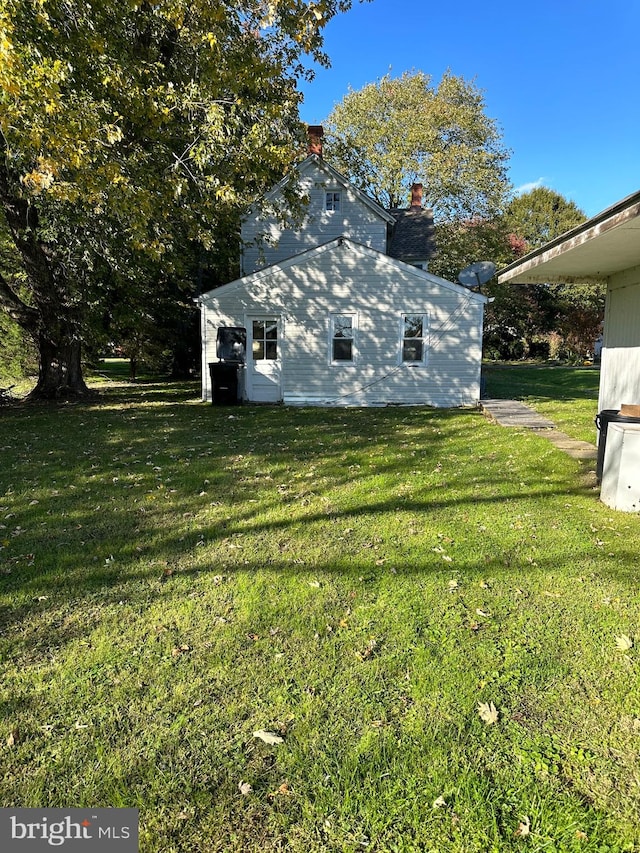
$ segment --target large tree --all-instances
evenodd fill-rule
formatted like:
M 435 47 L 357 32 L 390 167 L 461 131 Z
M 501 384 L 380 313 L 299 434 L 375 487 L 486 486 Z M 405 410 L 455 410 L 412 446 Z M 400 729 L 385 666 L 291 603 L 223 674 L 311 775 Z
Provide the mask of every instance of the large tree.
M 509 233 L 524 241 L 520 251 L 524 253 L 539 247 L 585 221 L 586 215 L 575 203 L 554 190 L 540 186 L 516 196 L 509 202 L 504 215 L 504 224 Z
M 605 287 L 600 285 L 555 284 L 551 285 L 499 285 L 494 281 L 487 290 L 494 299 L 488 308 L 485 329 L 485 344 L 489 353 L 506 357 L 518 357 L 532 353 L 536 339 L 553 342 L 551 355 L 576 359 L 583 358 L 592 350 L 604 315 Z M 575 203 L 552 189 L 540 186 L 511 199 L 497 226 L 505 237 L 503 249 L 498 256 L 500 265 L 505 265 L 529 251 L 536 249 L 585 221 L 586 215 Z
M 486 115 L 483 93 L 471 82 L 447 72 L 436 86 L 430 76 L 422 72 L 407 73 L 395 78 L 388 75 L 358 91 L 350 91 L 331 113 L 326 124 L 327 153 L 338 168 L 363 190 L 388 208 L 406 206 L 412 183 L 419 182 L 425 186 L 426 199 L 439 222 L 492 219 L 502 208 L 508 186 L 506 175 L 508 155 L 502 144 L 501 135 L 495 121 Z
M 237 221 L 238 211 L 285 171 L 301 138 L 296 81 L 305 72 L 302 62 L 306 54 L 325 64 L 320 30 L 334 14 L 351 6 L 349 0 L 5 0 L 0 7 L 0 206 L 26 273 L 26 290 L 17 290 L 10 279 L 0 274 L 0 305 L 35 340 L 40 356 L 39 396 L 84 393 L 80 350 L 93 317 L 102 313 L 112 281 L 147 287 L 155 274 L 171 275 L 179 259 L 196 244 L 213 253 L 228 241 L 228 224 Z

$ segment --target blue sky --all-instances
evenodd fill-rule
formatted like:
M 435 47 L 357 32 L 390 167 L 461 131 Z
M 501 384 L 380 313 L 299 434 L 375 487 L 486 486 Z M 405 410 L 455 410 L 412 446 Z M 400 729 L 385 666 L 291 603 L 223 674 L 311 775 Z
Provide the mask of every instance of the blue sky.
M 300 86 L 304 96 L 300 117 L 309 124 L 321 124 L 351 86 L 355 91 L 389 73 L 397 77 L 405 71 L 422 70 L 438 82 L 446 69 L 475 83 L 484 93 L 487 114 L 498 122 L 506 146 L 511 152 L 510 178 L 516 190 L 542 184 L 573 200 L 590 217 L 640 188 L 640 94 L 638 90 L 638 57 L 640 38 L 640 3 L 636 0 L 538 0 L 526 4 L 499 0 L 435 0 L 374 0 L 365 4 L 356 1 L 352 9 L 333 18 L 325 30 L 325 48 L 333 62 L 330 70 L 318 69 L 315 80 Z

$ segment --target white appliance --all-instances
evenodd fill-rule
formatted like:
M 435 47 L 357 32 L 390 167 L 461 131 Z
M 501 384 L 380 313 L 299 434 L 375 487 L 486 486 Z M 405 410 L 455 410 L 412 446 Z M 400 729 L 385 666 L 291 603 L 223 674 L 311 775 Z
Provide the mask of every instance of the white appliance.
M 626 512 L 640 512 L 640 424 L 632 424 L 611 422 L 608 427 L 600 495 L 602 502 L 614 509 Z

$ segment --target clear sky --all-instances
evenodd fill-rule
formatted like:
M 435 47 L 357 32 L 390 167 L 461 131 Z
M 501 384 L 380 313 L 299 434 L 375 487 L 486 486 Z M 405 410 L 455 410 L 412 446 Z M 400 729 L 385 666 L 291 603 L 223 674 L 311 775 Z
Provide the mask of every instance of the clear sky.
M 336 16 L 325 29 L 325 48 L 333 64 L 329 70 L 318 69 L 314 82 L 303 84 L 302 121 L 320 125 L 350 88 L 357 90 L 389 73 L 397 77 L 405 71 L 422 70 L 438 82 L 446 69 L 473 82 L 484 93 L 487 115 L 496 120 L 511 155 L 509 176 L 516 191 L 543 184 L 574 201 L 590 217 L 640 188 L 640 0 L 534 0 L 528 3 L 488 0 L 374 0 L 362 4 L 356 0 L 351 11 Z

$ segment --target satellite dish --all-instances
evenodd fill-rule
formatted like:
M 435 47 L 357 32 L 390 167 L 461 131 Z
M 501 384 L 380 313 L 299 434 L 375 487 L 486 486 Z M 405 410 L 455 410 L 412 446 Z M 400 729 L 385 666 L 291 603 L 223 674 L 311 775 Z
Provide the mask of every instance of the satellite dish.
M 489 261 L 482 261 L 473 263 L 458 273 L 458 282 L 467 287 L 478 287 L 490 280 L 495 275 L 497 268 L 495 264 Z

